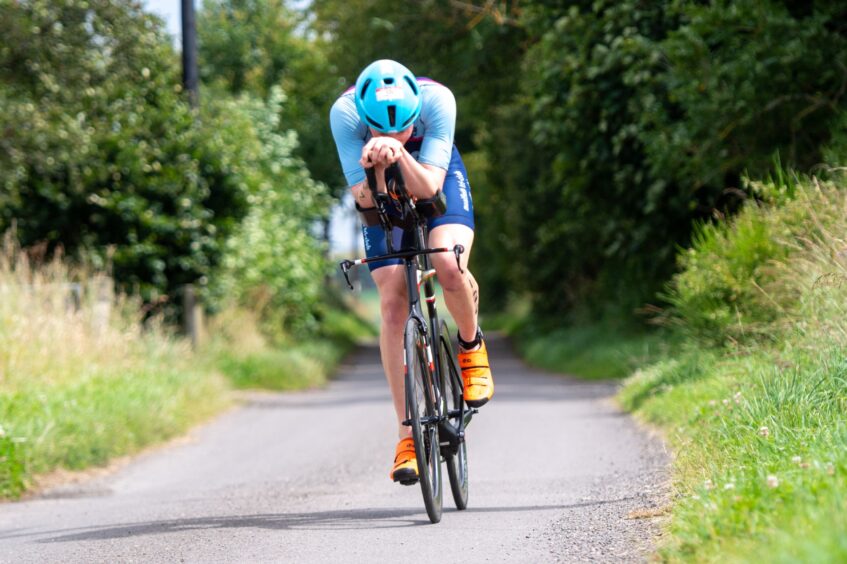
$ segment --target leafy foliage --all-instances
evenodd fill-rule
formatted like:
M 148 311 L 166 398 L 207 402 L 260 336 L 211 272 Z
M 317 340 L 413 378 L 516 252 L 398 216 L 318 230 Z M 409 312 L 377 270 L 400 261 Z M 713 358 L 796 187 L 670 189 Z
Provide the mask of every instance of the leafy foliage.
M 490 140 L 494 176 L 503 180 L 499 190 L 517 198 L 499 224 L 518 223 L 515 233 L 520 247 L 518 277 L 535 296 L 538 308 L 551 313 L 573 308 L 600 291 L 635 307 L 658 281 L 668 276 L 676 242 L 684 242 L 692 210 L 685 188 L 649 173 L 640 123 L 643 106 L 662 98 L 660 42 L 676 22 L 662 3 L 644 4 L 636 1 L 602 2 L 531 3 L 522 16 L 530 35 L 539 39 L 529 50 L 524 63 L 523 92 L 508 116 L 526 114 L 515 120 L 513 128 Z
M 221 259 L 222 244 L 246 211 L 247 203 L 238 163 L 234 162 L 214 119 L 199 125 L 180 95 L 174 70 L 179 68 L 158 20 L 142 12 L 137 3 L 128 0 L 70 0 L 60 3 L 36 0 L 29 2 L 5 2 L 0 5 L 0 33 L 4 38 L 0 56 L 0 130 L 0 175 L 4 187 L 0 196 L 0 231 L 16 223 L 18 235 L 25 246 L 43 241 L 101 264 L 109 257 L 116 280 L 126 288 L 137 290 L 148 300 L 172 292 L 181 284 L 202 280 Z
M 682 24 L 662 42 L 662 52 L 669 70 L 663 76 L 669 104 L 646 106 L 643 121 L 650 134 L 646 138 L 651 169 L 665 179 L 691 186 L 693 190 L 741 189 L 740 175 L 760 177 L 771 171 L 773 153 L 778 152 L 788 166 L 807 171 L 821 161 L 821 146 L 827 143 L 838 108 L 844 107 L 847 88 L 847 29 L 843 24 L 847 11 L 842 4 L 825 2 L 799 4 L 788 1 L 737 0 L 724 4 L 683 3 L 675 8 Z
M 652 298 L 673 270 L 676 248 L 687 245 L 694 225 L 735 211 L 745 196 L 742 174 L 764 175 L 777 152 L 789 167 L 807 169 L 819 162 L 847 88 L 847 32 L 843 25 L 844 7 L 833 3 L 760 2 L 741 0 L 720 3 L 611 1 L 526 2 L 521 20 L 533 42 L 524 60 L 521 97 L 494 115 L 505 117 L 486 144 L 490 165 L 486 197 L 506 203 L 493 222 L 509 235 L 515 260 L 498 274 L 532 291 L 540 314 L 587 307 L 595 312 L 615 302 L 626 312 Z M 482 247 L 488 257 L 493 249 Z
M 344 86 L 325 55 L 327 48 L 324 42 L 314 37 L 307 37 L 302 31 L 306 24 L 304 15 L 287 7 L 283 0 L 210 0 L 204 2 L 198 16 L 198 37 L 201 74 L 204 84 L 221 88 L 233 94 L 249 93 L 266 98 L 275 86 L 281 86 L 288 96 L 287 103 L 279 107 L 280 117 L 277 121 L 279 131 L 292 130 L 297 132 L 300 142 L 294 152 L 306 162 L 312 177 L 336 189 L 344 186 L 330 132 L 326 125 L 326 116 L 332 103 Z
M 777 341 L 783 338 L 786 326 L 793 326 L 801 315 L 804 299 L 813 287 L 841 286 L 841 269 L 835 269 L 828 275 L 815 265 L 809 265 L 808 272 L 824 277 L 820 280 L 797 280 L 797 261 L 815 249 L 825 249 L 825 253 L 837 256 L 843 250 L 837 239 L 843 223 L 844 196 L 835 184 L 800 178 L 787 187 L 772 181 L 754 184 L 752 190 L 765 200 L 762 204 L 751 202 L 731 221 L 701 226 L 697 231 L 691 248 L 681 252 L 679 259 L 680 272 L 674 276 L 668 288 L 668 300 L 673 307 L 673 318 L 684 333 L 701 342 L 720 345 L 728 342 L 745 344 L 760 340 Z
M 323 278 L 327 268 L 322 247 L 313 233 L 315 223 L 327 212 L 328 198 L 326 186 L 311 179 L 301 160 L 293 156 L 297 141 L 294 132 L 278 133 L 281 108 L 285 100 L 281 88 L 271 88 L 269 100 L 264 102 L 245 94 L 234 100 L 226 100 L 216 105 L 215 112 L 228 117 L 230 143 L 242 149 L 240 160 L 245 171 L 250 211 L 235 233 L 227 242 L 222 268 L 213 285 L 220 302 L 228 298 L 255 311 L 262 319 L 269 334 L 279 336 L 287 331 L 303 332 L 315 330 L 325 292 Z

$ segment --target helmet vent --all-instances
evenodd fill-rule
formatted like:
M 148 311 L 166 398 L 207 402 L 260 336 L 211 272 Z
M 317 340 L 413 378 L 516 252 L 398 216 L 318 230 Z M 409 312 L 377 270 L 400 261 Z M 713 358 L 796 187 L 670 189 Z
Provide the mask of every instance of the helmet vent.
M 366 80 L 362 87 L 360 91 L 360 98 L 364 98 L 366 92 L 368 88 L 372 82 L 372 79 L 367 79 L 369 80 Z
M 415 116 L 413 115 L 412 115 L 403 123 L 400 129 L 406 129 L 414 120 Z
M 391 128 L 394 128 L 396 124 L 396 105 L 389 105 L 387 108 L 388 114 L 389 124 Z
M 369 116 L 366 116 L 368 123 L 376 129 L 381 131 L 385 129 L 382 125 L 375 121 Z
M 413 92 L 416 96 L 419 95 L 418 87 L 415 81 L 413 80 L 408 76 L 403 76 L 404 80 L 406 81 Z
M 394 78 L 392 77 L 386 77 L 384 78 L 384 82 L 386 85 L 390 85 L 394 84 Z

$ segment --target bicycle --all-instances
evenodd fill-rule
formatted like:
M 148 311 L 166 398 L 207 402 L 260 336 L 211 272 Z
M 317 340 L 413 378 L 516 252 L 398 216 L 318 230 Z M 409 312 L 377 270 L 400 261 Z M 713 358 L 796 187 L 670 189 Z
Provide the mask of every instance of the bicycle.
M 373 168 L 366 169 L 368 185 L 375 204 L 379 223 L 386 232 L 388 254 L 367 258 L 341 261 L 340 266 L 348 286 L 353 290 L 348 273 L 353 267 L 388 259 L 403 259 L 410 308 L 404 331 L 404 350 L 406 417 L 402 424 L 411 427 L 418 467 L 419 478 L 404 485 L 420 482 L 425 506 L 430 522 L 440 522 L 442 511 L 442 484 L 441 461 L 446 463 L 452 495 L 457 509 L 466 509 L 468 499 L 468 466 L 465 430 L 477 410 L 466 405 L 463 399 L 463 384 L 445 321 L 438 318 L 434 285 L 435 271 L 430 264 L 429 255 L 449 252 L 454 254 L 460 271 L 463 245 L 456 245 L 452 248 L 427 248 L 427 218 L 421 209 L 422 201 L 414 202 L 407 192 L 399 166 L 395 164 L 386 169 L 386 194 L 377 191 L 376 174 Z M 412 240 L 409 246 L 395 250 L 391 237 L 393 225 L 412 231 Z M 427 308 L 426 318 L 421 305 L 421 285 Z M 437 354 L 433 356 L 432 343 L 437 347 Z M 389 213 L 389 206 L 393 206 L 394 216 Z

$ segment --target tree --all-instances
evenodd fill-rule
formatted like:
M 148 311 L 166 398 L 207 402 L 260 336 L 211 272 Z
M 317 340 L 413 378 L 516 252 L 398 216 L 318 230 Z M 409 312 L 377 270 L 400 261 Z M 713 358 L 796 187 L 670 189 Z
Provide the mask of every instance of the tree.
M 4 38 L 0 56 L 0 183 L 0 231 L 16 223 L 18 236 L 24 245 L 45 241 L 52 248 L 62 245 L 70 255 L 103 263 L 110 247 L 114 277 L 124 288 L 139 291 L 148 300 L 174 292 L 179 285 L 204 279 L 221 260 L 222 244 L 247 211 L 246 191 L 238 167 L 213 120 L 200 127 L 179 92 L 176 60 L 159 20 L 142 12 L 138 4 L 129 0 L 69 0 L 59 3 L 43 0 L 5 2 L 0 5 L 0 34 Z
M 521 284 L 533 295 L 540 312 L 557 313 L 584 306 L 593 299 L 600 303 L 610 296 L 629 307 L 636 307 L 670 274 L 676 243 L 685 240 L 692 211 L 678 184 L 664 183 L 649 173 L 639 124 L 644 104 L 653 99 L 663 100 L 659 43 L 676 23 L 663 3 L 645 4 L 634 1 L 531 3 L 522 16 L 530 36 L 539 38 L 527 52 L 521 79 L 522 95 L 505 115 L 514 117 L 487 145 L 494 175 L 505 180 L 497 189 L 503 201 L 512 202 L 500 224 L 513 223 L 513 239 L 520 252 L 515 254 Z
M 499 125 L 504 129 L 486 143 L 492 176 L 506 180 L 502 185 L 491 184 L 493 197 L 508 203 L 510 195 L 522 194 L 522 200 L 496 221 L 511 232 L 519 251 L 511 268 L 534 296 L 539 312 L 558 313 L 586 306 L 595 313 L 611 304 L 626 312 L 655 297 L 673 271 L 677 247 L 688 245 L 693 225 L 735 212 L 745 197 L 743 175 L 766 175 L 777 154 L 787 166 L 807 170 L 817 163 L 844 106 L 847 87 L 847 53 L 843 5 L 829 2 L 808 3 L 743 0 L 716 2 L 563 1 L 527 2 L 521 20 L 533 42 L 523 62 L 522 97 L 499 115 L 528 117 Z M 517 148 L 507 146 L 503 139 L 528 139 Z
M 324 277 L 327 268 L 322 245 L 313 234 L 315 222 L 324 218 L 330 200 L 326 186 L 311 178 L 302 161 L 294 156 L 297 140 L 294 131 L 279 133 L 279 118 L 286 99 L 279 87 L 272 87 L 267 102 L 245 93 L 236 98 L 214 102 L 212 110 L 217 114 L 227 116 L 225 136 L 240 149 L 239 161 L 243 163 L 251 206 L 248 215 L 227 242 L 220 272 L 211 285 L 218 302 L 230 300 L 257 313 L 262 321 L 266 336 L 279 337 L 293 333 L 306 333 L 317 328 L 326 296 Z
M 337 189 L 344 186 L 327 121 L 330 106 L 343 86 L 324 54 L 326 45 L 317 38 L 304 34 L 304 15 L 288 8 L 283 0 L 206 0 L 198 16 L 198 38 L 202 80 L 207 86 L 222 89 L 232 94 L 248 93 L 267 98 L 273 86 L 282 86 L 288 102 L 280 107 L 279 132 L 291 129 L 297 132 L 299 140 L 295 153 L 305 161 L 313 178 Z

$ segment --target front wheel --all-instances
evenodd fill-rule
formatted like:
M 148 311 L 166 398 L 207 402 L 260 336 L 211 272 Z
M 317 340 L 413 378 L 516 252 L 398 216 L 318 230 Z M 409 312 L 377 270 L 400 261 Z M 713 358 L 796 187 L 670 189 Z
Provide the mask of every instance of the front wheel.
M 441 388 L 445 403 L 446 425 L 450 426 L 458 432 L 464 430 L 463 420 L 467 409 L 463 400 L 463 386 L 450 340 L 446 323 L 442 321 L 439 334 L 438 351 L 439 370 L 442 381 Z M 462 436 L 455 450 L 447 446 L 445 454 L 445 460 L 451 489 L 455 504 L 458 510 L 466 509 L 468 500 L 468 470 L 467 443 Z
M 416 319 L 408 319 L 405 330 L 405 379 L 407 412 L 414 442 L 420 484 L 427 513 L 432 523 L 441 521 L 442 507 L 442 490 L 441 459 L 439 448 L 438 415 L 437 405 L 440 400 L 438 390 L 432 376 L 431 351 Z

